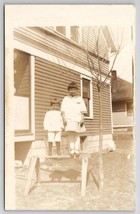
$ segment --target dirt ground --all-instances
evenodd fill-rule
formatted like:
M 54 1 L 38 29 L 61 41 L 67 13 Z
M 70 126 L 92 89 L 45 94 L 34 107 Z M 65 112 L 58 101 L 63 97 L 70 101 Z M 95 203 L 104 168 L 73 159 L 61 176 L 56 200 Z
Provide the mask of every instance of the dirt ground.
M 16 209 L 19 210 L 103 210 L 101 211 L 110 210 L 130 210 L 130 211 L 135 209 L 135 156 L 134 143 L 132 137 L 128 136 L 115 138 L 116 151 L 103 153 L 103 163 L 104 181 L 104 185 L 103 189 L 99 192 L 99 185 L 98 154 L 93 154 L 90 160 L 89 169 L 91 169 L 92 174 L 89 174 L 86 192 L 86 196 L 81 198 L 80 182 L 81 160 L 77 158 L 73 160 L 69 159 L 65 160 L 54 161 L 50 160 L 48 162 L 41 165 L 41 184 L 35 184 L 35 174 L 34 176 L 31 190 L 28 196 L 24 196 L 24 191 L 26 178 L 28 169 L 26 168 L 16 168 Z

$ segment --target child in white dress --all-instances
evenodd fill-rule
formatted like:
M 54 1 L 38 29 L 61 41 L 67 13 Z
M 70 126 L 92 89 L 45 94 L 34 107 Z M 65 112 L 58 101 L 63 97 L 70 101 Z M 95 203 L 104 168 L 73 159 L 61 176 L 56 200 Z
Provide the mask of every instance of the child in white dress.
M 79 134 L 81 131 L 81 127 L 83 126 L 84 122 L 84 113 L 88 112 L 87 111 L 86 106 L 82 97 L 77 95 L 78 89 L 78 87 L 76 83 L 75 82 L 71 82 L 68 87 L 69 95 L 65 97 L 64 98 L 62 101 L 61 109 L 65 130 L 68 134 L 69 145 L 70 149 L 70 153 L 71 157 L 74 157 L 75 154 L 78 158 L 79 157 L 80 143 L 80 138 Z
M 52 147 L 54 142 L 56 143 L 56 147 L 57 155 L 61 155 L 60 151 L 60 147 L 61 137 L 62 131 L 64 127 L 60 109 L 60 101 L 56 98 L 55 98 L 51 101 L 50 106 L 51 104 L 51 110 L 50 110 L 45 114 L 44 121 L 43 126 L 44 124 L 44 131 L 45 129 L 48 133 L 48 145 L 49 149 L 48 154 L 50 157 L 52 154 Z

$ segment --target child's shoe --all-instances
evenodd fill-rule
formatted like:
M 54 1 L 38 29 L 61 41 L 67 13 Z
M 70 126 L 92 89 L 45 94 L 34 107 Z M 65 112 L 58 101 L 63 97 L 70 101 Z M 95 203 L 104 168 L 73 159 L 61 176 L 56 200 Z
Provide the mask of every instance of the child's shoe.
M 74 150 L 71 150 L 70 153 L 71 158 L 74 158 Z
M 77 149 L 75 152 L 75 156 L 78 157 L 80 156 L 80 153 Z

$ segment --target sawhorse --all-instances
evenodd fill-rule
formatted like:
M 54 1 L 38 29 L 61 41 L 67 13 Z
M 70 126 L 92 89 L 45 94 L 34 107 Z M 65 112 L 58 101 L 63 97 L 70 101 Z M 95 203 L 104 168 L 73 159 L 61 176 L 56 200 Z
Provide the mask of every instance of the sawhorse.
M 40 167 L 40 158 L 36 156 L 32 156 L 34 157 L 31 157 L 30 166 L 29 164 L 29 169 L 26 182 L 25 187 L 24 195 L 27 196 L 29 193 L 31 186 L 31 184 L 33 176 L 34 170 L 36 170 L 36 173 L 37 183 L 39 183 L 41 182 Z M 82 165 L 81 176 L 81 196 L 85 196 L 86 190 L 87 181 L 88 165 L 88 160 L 89 158 L 87 154 L 81 154 Z M 62 155 L 64 156 L 51 156 L 45 157 L 48 159 L 69 159 L 70 157 L 71 156 L 66 156 Z
M 42 155 L 42 152 L 46 152 L 42 151 L 43 148 L 42 149 L 41 147 L 41 152 L 39 148 L 35 147 L 35 152 L 33 152 L 30 162 L 27 178 L 26 182 L 25 187 L 24 195 L 27 196 L 29 193 L 31 185 L 33 174 L 35 169 L 36 171 L 37 182 L 39 183 L 41 182 L 40 167 L 40 155 Z M 84 133 L 80 135 L 81 151 L 82 151 L 79 158 L 82 160 L 81 180 L 81 196 L 85 196 L 86 190 L 87 181 L 88 165 L 89 156 L 87 153 L 87 148 L 86 143 L 87 135 L 88 134 Z M 70 159 L 70 155 L 52 156 L 46 156 L 44 155 L 45 158 L 50 159 Z M 46 149 L 45 146 L 44 149 Z

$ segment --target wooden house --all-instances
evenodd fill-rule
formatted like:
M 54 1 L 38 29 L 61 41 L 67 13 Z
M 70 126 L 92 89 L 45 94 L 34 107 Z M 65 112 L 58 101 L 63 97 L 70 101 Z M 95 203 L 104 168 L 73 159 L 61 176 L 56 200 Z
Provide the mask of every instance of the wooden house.
M 132 134 L 133 128 L 133 108 L 133 96 L 134 92 L 133 91 L 133 87 L 132 83 L 118 77 L 116 71 L 112 71 L 114 72 L 114 76 L 116 80 L 112 82 L 112 106 L 113 120 L 113 124 L 114 134 L 116 131 L 121 133 L 125 132 L 125 135 L 127 132 Z
M 85 117 L 85 122 L 87 137 L 88 148 L 89 152 L 94 152 L 98 151 L 99 137 L 99 99 L 96 78 L 99 68 L 99 62 L 103 80 L 109 72 L 109 62 L 108 55 L 109 51 L 115 52 L 115 44 L 111 33 L 108 27 L 104 26 L 99 29 L 99 27 L 84 27 L 72 26 L 70 27 L 60 26 L 54 27 L 20 27 L 14 29 L 14 76 L 15 98 L 15 139 L 16 159 L 22 159 L 21 157 L 25 158 L 26 152 L 23 155 L 23 150 L 29 150 L 31 143 L 35 141 L 39 141 L 44 139 L 45 133 L 43 127 L 43 122 L 45 113 L 50 107 L 50 99 L 56 97 L 61 100 L 68 94 L 67 87 L 70 81 L 75 81 L 79 87 L 79 94 L 84 98 L 88 111 L 87 115 Z M 112 139 L 112 113 L 111 90 L 110 79 L 104 86 L 102 101 L 103 105 L 103 149 L 114 149 L 114 143 Z M 87 55 L 90 56 L 91 62 L 89 63 Z M 97 48 L 97 42 L 98 40 L 98 51 Z

